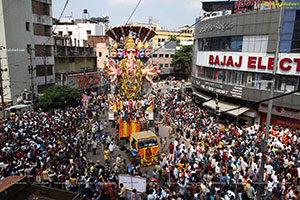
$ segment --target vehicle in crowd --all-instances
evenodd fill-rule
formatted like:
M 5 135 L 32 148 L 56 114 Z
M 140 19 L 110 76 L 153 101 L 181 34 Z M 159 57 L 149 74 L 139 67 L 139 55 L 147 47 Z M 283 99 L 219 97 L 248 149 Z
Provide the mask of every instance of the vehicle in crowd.
M 158 156 L 159 152 L 159 147 L 160 145 L 159 140 L 155 133 L 151 131 L 141 131 L 143 132 L 138 132 L 130 134 L 130 140 L 128 150 L 131 152 L 134 148 L 137 152 L 137 163 L 140 163 L 141 167 L 153 165 L 157 163 Z
M 16 114 L 22 114 L 22 113 L 30 110 L 30 105 L 24 104 L 17 104 L 19 105 L 15 105 L 5 109 L 5 117 L 8 118 L 14 119 Z

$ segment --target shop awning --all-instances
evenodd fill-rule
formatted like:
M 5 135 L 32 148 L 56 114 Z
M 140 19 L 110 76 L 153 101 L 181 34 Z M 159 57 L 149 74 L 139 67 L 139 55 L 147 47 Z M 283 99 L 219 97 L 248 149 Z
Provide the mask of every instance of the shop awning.
M 198 92 L 193 92 L 193 95 L 197 96 L 202 99 L 206 101 L 210 100 L 211 98 Z
M 220 109 L 220 112 L 222 112 L 226 111 L 225 113 L 229 114 L 233 116 L 238 116 L 249 110 L 249 108 L 245 107 L 241 107 L 239 108 L 239 106 L 231 104 L 221 101 L 219 101 L 218 105 Z M 211 100 L 201 104 L 204 106 L 213 109 L 214 111 L 216 107 L 216 103 L 215 100 Z M 237 110 L 234 108 L 238 108 Z M 234 109 L 236 110 L 231 110 L 231 109 Z M 230 110 L 231 111 L 228 111 L 226 110 Z

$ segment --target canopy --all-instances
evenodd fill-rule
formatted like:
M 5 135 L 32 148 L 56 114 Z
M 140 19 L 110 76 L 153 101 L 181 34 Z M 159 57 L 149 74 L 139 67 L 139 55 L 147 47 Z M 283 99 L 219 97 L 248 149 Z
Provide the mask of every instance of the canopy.
M 229 114 L 233 116 L 238 116 L 249 110 L 250 109 L 246 107 L 242 107 L 236 105 L 230 104 L 219 100 L 218 105 L 220 109 L 220 112 L 224 112 L 224 111 L 231 110 L 231 111 L 225 112 L 225 113 Z M 204 103 L 203 102 L 203 106 L 208 107 L 214 110 L 216 109 L 216 102 L 215 100 L 211 100 Z M 239 109 L 232 110 L 231 109 L 235 109 L 233 108 L 237 108 Z M 239 108 L 238 107 L 241 107 Z
M 207 96 L 197 92 L 193 92 L 193 95 L 197 96 L 202 99 L 206 101 L 210 100 L 211 98 Z

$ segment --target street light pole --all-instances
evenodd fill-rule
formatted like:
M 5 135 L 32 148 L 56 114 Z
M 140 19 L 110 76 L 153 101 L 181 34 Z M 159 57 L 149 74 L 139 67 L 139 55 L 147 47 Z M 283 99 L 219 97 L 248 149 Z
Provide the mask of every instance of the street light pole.
M 1 98 L 2 114 L 2 121 L 5 117 L 5 109 L 4 94 L 3 85 L 2 72 L 1 59 L 1 55 L 0 57 L 0 90 Z M 5 47 L 1 46 L 0 45 L 0 50 L 5 49 Z
M 216 115 L 216 120 L 218 124 L 219 122 L 220 109 L 218 104 L 219 103 L 218 100 L 218 93 L 216 93 L 216 97 L 215 101 L 216 105 L 215 109 Z
M 276 78 L 276 73 L 278 65 L 278 59 L 280 44 L 280 39 L 282 24 L 282 19 L 284 12 L 284 8 L 280 6 L 280 13 L 278 27 L 278 32 L 276 48 L 275 53 L 274 65 L 273 69 L 271 86 L 270 91 L 270 98 L 271 98 L 268 103 L 268 111 L 267 116 L 265 133 L 262 142 L 262 156 L 261 163 L 259 171 L 259 176 L 258 195 L 258 200 L 262 200 L 263 198 L 262 197 L 263 191 L 265 184 L 263 179 L 264 177 L 264 167 L 266 159 L 267 150 L 267 146 L 269 135 L 269 131 L 271 118 L 273 101 L 272 99 L 274 95 L 275 84 Z
M 31 104 L 33 110 L 34 102 L 34 91 L 33 76 L 33 72 L 34 70 L 32 60 L 32 50 L 34 50 L 30 47 L 28 47 L 27 50 L 29 54 L 30 58 L 29 75 L 30 73 L 30 86 L 31 100 Z

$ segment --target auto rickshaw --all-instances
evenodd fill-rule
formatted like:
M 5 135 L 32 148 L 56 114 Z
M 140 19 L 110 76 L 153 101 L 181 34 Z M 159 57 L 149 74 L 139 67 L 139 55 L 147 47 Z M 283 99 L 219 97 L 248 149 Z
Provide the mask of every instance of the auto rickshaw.
M 135 149 L 137 150 L 137 161 L 140 162 L 140 163 L 142 167 L 147 166 L 149 166 L 157 163 L 158 156 L 159 150 L 159 140 L 155 133 L 151 131 L 141 131 L 143 132 L 138 132 L 130 134 L 130 150 Z

